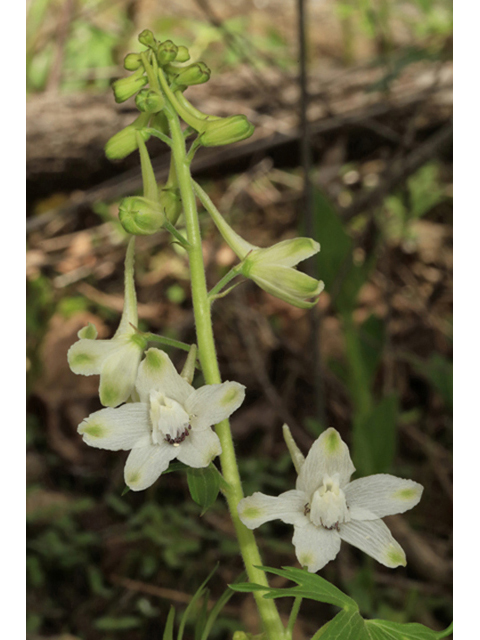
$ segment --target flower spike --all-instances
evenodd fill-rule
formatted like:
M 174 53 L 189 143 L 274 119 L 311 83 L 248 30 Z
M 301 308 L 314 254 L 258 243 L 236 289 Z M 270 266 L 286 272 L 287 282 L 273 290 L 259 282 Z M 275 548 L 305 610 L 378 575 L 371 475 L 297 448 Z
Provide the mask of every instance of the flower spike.
M 238 509 L 240 519 L 248 528 L 253 529 L 270 520 L 279 519 L 294 526 L 293 542 L 299 562 L 311 572 L 317 572 L 338 554 L 342 540 L 355 546 L 389 568 L 406 565 L 405 553 L 381 519 L 385 516 L 405 512 L 419 503 L 423 490 L 423 486 L 411 480 L 398 478 L 387 474 L 378 474 L 350 482 L 350 476 L 355 470 L 347 447 L 336 430 L 330 427 L 314 442 L 303 463 L 288 427 L 284 428 L 284 434 L 298 474 L 296 488 L 274 497 L 257 492 L 239 502 Z
M 84 375 L 100 375 L 99 393 L 101 402 L 104 406 L 115 407 L 127 401 L 133 390 L 142 354 L 148 342 L 135 330 L 138 321 L 136 297 L 134 282 L 134 237 L 128 244 L 125 262 L 125 292 L 123 313 L 117 331 L 110 340 L 96 340 L 97 333 L 92 324 L 79 331 L 78 335 L 80 339 L 71 346 L 68 352 L 68 361 L 71 369 L 74 373 Z

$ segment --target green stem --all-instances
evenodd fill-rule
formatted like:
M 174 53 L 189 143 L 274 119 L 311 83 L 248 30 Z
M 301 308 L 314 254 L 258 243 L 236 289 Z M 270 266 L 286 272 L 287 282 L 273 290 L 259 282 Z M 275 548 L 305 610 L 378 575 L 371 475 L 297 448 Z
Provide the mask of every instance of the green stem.
M 233 279 L 241 273 L 241 265 L 237 265 L 237 266 L 231 269 L 212 289 L 208 294 L 208 298 L 211 300 L 216 299 L 221 290 Z
M 300 596 L 295 598 L 292 608 L 287 626 L 287 638 L 290 640 L 293 636 L 293 630 L 299 611 L 303 598 Z
M 206 384 L 217 384 L 221 382 L 215 347 L 202 251 L 201 236 L 195 197 L 186 151 L 185 141 L 177 115 L 172 107 L 167 103 L 165 113 L 169 123 L 175 167 L 183 204 L 187 235 L 190 245 L 188 251 L 190 263 L 192 296 L 200 360 Z M 235 455 L 233 441 L 228 420 L 224 420 L 215 427 L 222 445 L 221 464 L 223 474 L 229 488 L 225 493 L 241 551 L 250 581 L 269 586 L 264 572 L 256 567 L 262 563 L 253 533 L 243 525 L 238 516 L 237 506 L 243 495 L 240 477 Z M 255 593 L 256 603 L 267 634 L 270 640 L 281 640 L 284 636 L 284 628 L 274 601 L 266 599 Z M 158 70 L 163 86 L 162 71 Z

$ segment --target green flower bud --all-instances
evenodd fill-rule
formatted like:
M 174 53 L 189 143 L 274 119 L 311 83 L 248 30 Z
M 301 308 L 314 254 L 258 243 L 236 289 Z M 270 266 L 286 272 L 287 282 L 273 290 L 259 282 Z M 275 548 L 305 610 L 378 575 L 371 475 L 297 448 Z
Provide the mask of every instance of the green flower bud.
M 112 86 L 114 93 L 116 103 L 122 103 L 134 95 L 144 86 L 148 83 L 148 79 L 144 74 L 143 67 L 130 76 L 125 78 L 120 79 L 114 82 Z
M 136 71 L 142 67 L 143 65 L 140 54 L 130 53 L 125 57 L 124 62 L 124 68 L 129 71 Z
M 224 145 L 240 141 L 249 137 L 254 133 L 254 125 L 248 121 L 245 115 L 236 115 L 209 122 L 200 138 L 202 145 L 207 147 Z
M 165 101 L 162 95 L 155 91 L 148 89 L 142 89 L 137 95 L 135 99 L 136 105 L 140 112 L 156 113 L 160 112 L 165 106 Z
M 175 225 L 183 209 L 182 202 L 179 189 L 175 188 L 161 188 L 159 191 L 159 201 L 169 222 L 173 225 Z
M 160 230 L 165 222 L 165 216 L 159 204 L 143 197 L 138 196 L 136 197 L 129 197 L 122 200 L 119 207 L 119 219 L 124 229 L 129 233 L 136 235 L 150 235 Z
M 146 29 L 139 34 L 138 39 L 140 43 L 149 48 L 155 49 L 157 45 L 157 42 L 153 34 L 150 30 Z
M 182 63 L 186 62 L 190 59 L 190 55 L 188 50 L 186 46 L 180 45 L 178 48 L 177 54 L 176 59 L 175 57 L 176 62 Z
M 190 86 L 205 83 L 210 79 L 211 71 L 203 62 L 198 62 L 182 69 L 177 74 L 175 78 L 175 82 L 177 85 Z
M 151 137 L 144 129 L 148 124 L 151 114 L 147 113 L 141 113 L 133 123 L 120 131 L 107 141 L 105 148 L 105 152 L 108 159 L 113 160 L 123 159 L 138 148 L 136 137 L 138 131 L 145 142 Z
M 157 53 L 157 57 L 158 63 L 162 66 L 171 62 L 176 59 L 178 48 L 171 40 L 166 40 L 158 46 Z

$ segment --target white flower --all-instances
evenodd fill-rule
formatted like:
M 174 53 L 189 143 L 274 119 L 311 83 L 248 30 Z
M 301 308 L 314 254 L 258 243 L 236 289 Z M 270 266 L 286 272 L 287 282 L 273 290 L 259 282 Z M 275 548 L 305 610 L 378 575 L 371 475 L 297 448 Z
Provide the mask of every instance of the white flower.
M 229 417 L 242 404 L 246 387 L 236 382 L 226 382 L 219 384 L 206 385 L 196 390 L 179 375 L 167 354 L 155 348 L 150 348 L 140 365 L 134 394 L 140 402 L 128 403 L 120 407 L 103 409 L 92 414 L 78 426 L 78 430 L 87 444 L 95 447 L 112 450 L 131 450 L 124 471 L 125 483 L 134 491 L 142 490 L 152 485 L 175 457 L 186 465 L 197 468 L 207 467 L 215 456 L 222 452 L 219 437 L 210 427 Z
M 392 568 L 406 564 L 405 553 L 380 518 L 393 514 L 402 513 L 415 506 L 421 498 L 423 487 L 414 481 L 399 478 L 386 474 L 378 474 L 350 482 L 350 476 L 355 470 L 347 447 L 336 430 L 330 427 L 314 442 L 305 460 L 298 453 L 294 458 L 298 474 L 296 489 L 274 497 L 257 492 L 239 502 L 238 509 L 240 518 L 247 527 L 253 529 L 270 520 L 279 519 L 294 526 L 293 542 L 299 563 L 311 572 L 316 572 L 336 557 L 342 540 L 355 546 L 386 566 Z
M 131 395 L 142 355 L 147 345 L 146 341 L 134 328 L 138 322 L 136 299 L 134 284 L 134 237 L 128 244 L 125 262 L 125 289 L 124 308 L 119 326 L 114 336 L 107 340 L 96 340 L 97 332 L 94 326 L 90 324 L 79 331 L 78 335 L 80 339 L 71 346 L 67 355 L 70 368 L 74 373 L 88 376 L 100 374 L 99 394 L 101 403 L 105 406 L 115 407 L 125 402 Z

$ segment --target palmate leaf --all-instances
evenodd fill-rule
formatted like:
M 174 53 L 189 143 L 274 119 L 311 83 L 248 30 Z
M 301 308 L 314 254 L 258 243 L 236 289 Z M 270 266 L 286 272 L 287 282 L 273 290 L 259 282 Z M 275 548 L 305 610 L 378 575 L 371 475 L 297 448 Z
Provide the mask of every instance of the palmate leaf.
M 229 585 L 232 590 L 244 592 L 265 591 L 264 598 L 269 599 L 284 597 L 302 597 L 334 605 L 349 610 L 357 611 L 358 607 L 354 600 L 349 597 L 333 585 L 326 580 L 315 574 L 309 573 L 305 570 L 291 567 L 285 567 L 282 569 L 276 569 L 269 567 L 258 567 L 266 571 L 288 579 L 297 583 L 296 587 L 278 589 L 252 583 L 241 583 Z
M 436 632 L 419 623 L 398 623 L 381 620 L 364 620 L 357 611 L 347 611 L 343 610 L 313 635 L 312 640 L 439 640 L 447 637 L 452 633 L 453 624 L 443 632 Z

